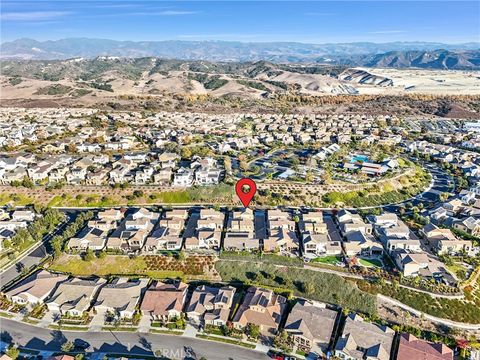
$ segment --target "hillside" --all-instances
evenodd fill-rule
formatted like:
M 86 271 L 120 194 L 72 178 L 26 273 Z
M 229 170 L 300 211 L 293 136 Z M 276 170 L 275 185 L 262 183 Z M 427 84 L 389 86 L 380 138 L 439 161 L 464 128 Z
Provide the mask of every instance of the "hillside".
M 318 63 L 351 66 L 384 67 L 413 67 L 443 69 L 480 69 L 479 43 L 451 44 L 420 42 L 396 42 L 379 44 L 366 42 L 354 43 L 311 44 L 289 42 L 247 43 L 243 42 L 211 41 L 120 41 L 100 39 L 71 38 L 52 41 L 38 41 L 30 39 L 21 39 L 1 44 L 0 51 L 2 59 L 11 59 L 62 60 L 79 57 L 91 59 L 101 56 L 136 58 L 155 57 L 170 59 L 193 60 L 203 60 L 215 62 L 243 62 L 268 61 L 278 63 Z
M 376 55 L 364 61 L 362 65 L 369 67 L 379 67 L 384 68 L 388 67 L 401 68 L 409 68 L 413 67 L 417 68 L 434 69 L 480 69 L 480 51 L 458 51 L 454 52 L 445 50 L 437 50 L 435 51 L 402 51 L 404 52 L 394 51 Z
M 125 58 L 99 57 L 94 59 L 49 60 L 6 60 L 0 62 L 2 99 L 50 99 L 67 98 L 81 100 L 87 104 L 98 102 L 98 99 L 122 96 L 163 96 L 167 94 L 197 95 L 210 95 L 216 97 L 229 96 L 252 99 L 262 99 L 282 95 L 307 95 L 311 96 L 373 94 L 401 95 L 406 93 L 468 95 L 480 94 L 480 78 L 473 72 L 409 69 L 405 70 L 389 69 L 350 68 L 338 65 L 306 64 L 280 64 L 264 61 L 239 63 L 235 62 L 220 62 L 169 60 L 149 57 L 141 58 Z

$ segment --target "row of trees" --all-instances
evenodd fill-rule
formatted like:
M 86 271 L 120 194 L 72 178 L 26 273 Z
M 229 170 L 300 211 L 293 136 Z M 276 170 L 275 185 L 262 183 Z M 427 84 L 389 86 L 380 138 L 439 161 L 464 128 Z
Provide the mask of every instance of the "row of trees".
M 68 225 L 62 234 L 55 236 L 51 238 L 50 243 L 53 253 L 54 259 L 60 256 L 63 250 L 65 250 L 66 241 L 74 236 L 80 229 L 84 227 L 85 223 L 93 217 L 93 211 L 88 211 L 86 212 L 81 212 L 73 222 Z
M 42 240 L 44 236 L 54 230 L 58 224 L 64 220 L 64 214 L 55 209 L 47 209 L 40 212 L 40 216 L 25 228 L 20 228 L 12 238 L 4 241 L 3 244 L 4 248 L 11 249 L 15 252 L 20 252 L 24 250 L 34 243 Z

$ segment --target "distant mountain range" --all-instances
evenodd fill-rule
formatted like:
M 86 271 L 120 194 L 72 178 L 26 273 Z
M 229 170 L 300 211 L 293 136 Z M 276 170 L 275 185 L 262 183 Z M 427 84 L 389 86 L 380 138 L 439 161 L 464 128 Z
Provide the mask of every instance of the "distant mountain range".
M 480 69 L 480 43 L 450 44 L 423 42 L 395 42 L 378 44 L 365 42 L 358 43 L 310 44 L 288 42 L 251 43 L 220 41 L 121 41 L 101 39 L 71 38 L 53 41 L 38 41 L 30 39 L 21 39 L 0 44 L 1 59 L 15 59 L 48 60 L 78 58 L 95 58 L 101 56 L 134 58 L 147 57 L 188 60 L 204 60 L 220 62 L 247 62 L 263 60 L 280 63 L 313 63 L 355 66 L 408 68 L 409 67 L 440 69 Z

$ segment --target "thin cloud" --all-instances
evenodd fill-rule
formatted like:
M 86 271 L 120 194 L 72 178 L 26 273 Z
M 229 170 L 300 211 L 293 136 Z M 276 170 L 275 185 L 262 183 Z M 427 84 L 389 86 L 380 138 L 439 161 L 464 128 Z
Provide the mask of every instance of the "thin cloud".
M 1 20 L 6 21 L 35 21 L 55 19 L 56 18 L 66 16 L 72 14 L 72 12 L 64 11 L 33 11 L 29 12 L 9 12 L 1 14 Z
M 137 12 L 128 14 L 128 15 L 143 16 L 173 16 L 192 15 L 200 13 L 196 11 L 172 10 L 165 10 L 163 11 L 141 12 Z
M 403 30 L 383 30 L 379 31 L 369 32 L 371 34 L 400 34 L 407 33 L 407 31 Z

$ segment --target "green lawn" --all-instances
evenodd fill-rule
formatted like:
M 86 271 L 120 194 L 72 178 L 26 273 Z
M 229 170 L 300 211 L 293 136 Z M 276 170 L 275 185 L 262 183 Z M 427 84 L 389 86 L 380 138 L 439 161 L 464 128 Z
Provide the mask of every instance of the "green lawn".
M 102 327 L 102 330 L 104 331 L 108 331 L 117 332 L 115 331 L 124 332 L 136 332 L 138 329 L 135 327 L 121 327 L 105 326 L 107 327 Z
M 376 267 L 381 268 L 383 267 L 383 263 L 378 259 L 364 259 L 362 258 L 358 260 L 360 264 L 366 267 Z
M 1 311 L 0 312 L 0 317 L 8 318 L 12 318 L 15 316 L 13 315 L 12 314 Z
M 322 263 L 324 264 L 335 265 L 340 262 L 342 262 L 342 260 L 341 256 L 326 256 L 322 257 L 318 257 L 314 259 L 310 260 L 313 262 Z
M 89 327 L 75 326 L 71 326 L 61 325 L 63 326 L 55 325 L 49 325 L 48 328 L 58 330 L 60 330 L 65 331 L 63 330 L 72 331 L 88 331 L 89 329 Z
M 174 330 L 158 329 L 150 329 L 150 333 L 160 334 L 175 335 L 182 335 L 183 333 L 183 331 Z
M 196 337 L 199 338 L 203 339 L 216 341 L 230 344 L 235 345 L 242 346 L 247 348 L 254 349 L 256 346 L 252 344 L 247 343 L 232 339 L 229 339 L 212 336 L 200 334 L 197 334 Z

